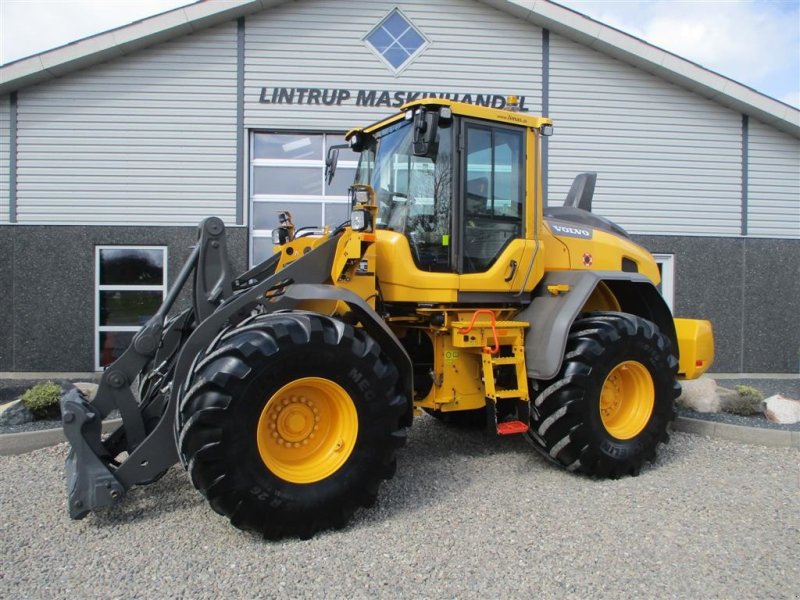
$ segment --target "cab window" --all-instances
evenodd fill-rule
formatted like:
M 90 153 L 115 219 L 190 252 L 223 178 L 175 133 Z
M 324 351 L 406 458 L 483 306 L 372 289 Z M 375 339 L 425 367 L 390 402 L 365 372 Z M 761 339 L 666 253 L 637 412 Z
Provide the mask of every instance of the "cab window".
M 524 131 L 467 123 L 466 128 L 464 199 L 463 273 L 486 271 L 500 254 L 509 241 L 522 236 L 522 222 L 524 211 Z

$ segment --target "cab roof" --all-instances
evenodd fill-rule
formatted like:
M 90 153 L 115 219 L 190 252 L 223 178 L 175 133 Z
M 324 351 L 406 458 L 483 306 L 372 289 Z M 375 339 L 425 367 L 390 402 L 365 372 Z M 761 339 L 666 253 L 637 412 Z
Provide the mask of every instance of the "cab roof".
M 423 98 L 406 103 L 400 107 L 400 112 L 387 118 L 366 127 L 350 129 L 345 136 L 346 141 L 356 132 L 362 132 L 370 133 L 405 118 L 407 113 L 421 107 L 429 108 L 450 107 L 455 115 L 464 116 L 537 129 L 546 124 L 552 124 L 552 119 L 538 116 L 534 116 L 527 113 L 504 108 L 496 108 L 437 98 Z

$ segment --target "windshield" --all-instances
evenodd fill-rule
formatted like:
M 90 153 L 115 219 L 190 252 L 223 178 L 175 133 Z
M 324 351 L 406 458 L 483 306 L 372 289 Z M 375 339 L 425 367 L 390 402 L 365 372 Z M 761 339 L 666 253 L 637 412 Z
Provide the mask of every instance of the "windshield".
M 395 124 L 376 133 L 361 155 L 355 182 L 371 185 L 376 193 L 378 204 L 377 227 L 404 233 L 409 239 L 414 258 L 420 269 L 442 271 L 449 268 L 452 191 L 452 145 L 450 128 L 440 128 L 429 156 L 415 156 L 413 152 L 413 124 L 409 119 Z

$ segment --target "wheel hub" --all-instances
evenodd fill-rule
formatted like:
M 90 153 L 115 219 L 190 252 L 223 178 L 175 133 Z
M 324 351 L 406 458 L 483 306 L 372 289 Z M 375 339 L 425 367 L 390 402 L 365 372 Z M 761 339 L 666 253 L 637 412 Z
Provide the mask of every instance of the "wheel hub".
M 298 448 L 302 445 L 307 445 L 314 437 L 319 428 L 319 410 L 314 403 L 303 396 L 292 396 L 274 404 L 268 413 L 269 426 L 272 438 L 280 445 L 288 447 Z
M 650 419 L 655 403 L 655 387 L 650 373 L 644 365 L 636 361 L 626 361 L 617 365 L 607 376 L 600 394 L 599 409 L 602 422 L 609 434 L 618 439 L 624 440 L 633 438 L 644 430 Z
M 335 382 L 324 378 L 309 377 L 299 379 L 285 385 L 270 397 L 263 409 L 258 423 L 256 435 L 259 454 L 263 462 L 272 473 L 287 481 L 295 483 L 311 483 L 329 477 L 344 464 L 354 448 L 358 431 L 358 418 L 354 403 L 347 392 Z

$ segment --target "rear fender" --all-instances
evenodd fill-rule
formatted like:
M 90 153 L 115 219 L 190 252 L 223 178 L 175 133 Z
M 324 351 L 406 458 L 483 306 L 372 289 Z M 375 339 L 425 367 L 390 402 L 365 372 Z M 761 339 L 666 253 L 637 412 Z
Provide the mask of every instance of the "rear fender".
M 527 373 L 530 378 L 542 380 L 552 379 L 560 372 L 570 328 L 586 303 L 601 282 L 608 287 L 619 303 L 621 311 L 636 315 L 655 323 L 670 339 L 677 354 L 679 347 L 672 315 L 666 303 L 652 282 L 642 274 L 611 271 L 554 271 L 546 274 L 535 290 L 533 301 L 515 318 L 531 323 L 530 333 L 526 336 L 525 349 Z

